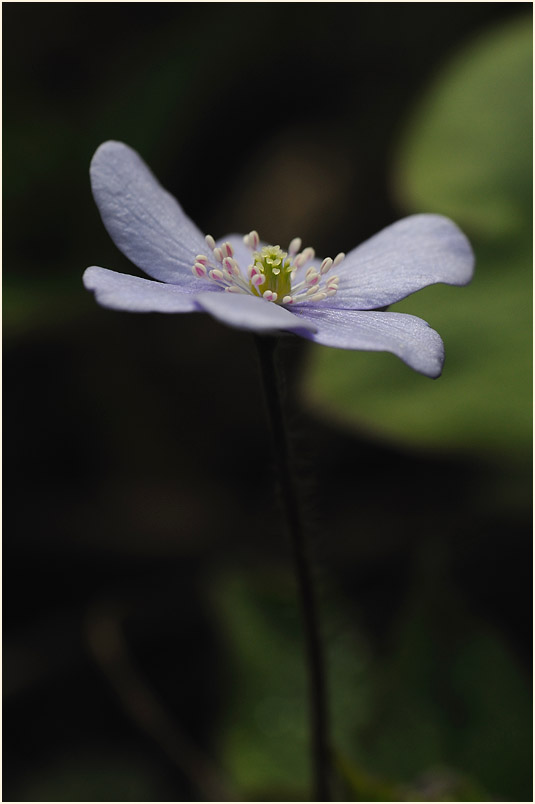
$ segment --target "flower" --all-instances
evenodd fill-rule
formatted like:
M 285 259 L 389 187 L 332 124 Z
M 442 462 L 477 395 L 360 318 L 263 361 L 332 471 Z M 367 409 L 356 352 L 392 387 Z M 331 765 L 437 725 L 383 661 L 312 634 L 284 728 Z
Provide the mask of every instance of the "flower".
M 422 288 L 438 282 L 459 286 L 467 284 L 473 275 L 474 258 L 468 239 L 451 220 L 436 214 L 411 215 L 391 225 L 345 255 L 341 253 L 334 258 L 316 259 L 313 248 L 301 249 L 301 239 L 294 238 L 287 249 L 261 244 L 258 233 L 228 236 L 216 242 L 209 234 L 206 238 L 184 212 L 176 199 L 163 189 L 139 155 L 123 142 L 107 141 L 97 149 L 90 166 L 91 187 L 105 227 L 118 248 L 152 279 L 139 278 L 91 265 L 83 275 L 84 286 L 95 293 L 96 299 L 104 307 L 133 312 L 205 312 L 227 325 L 260 333 L 291 332 L 325 346 L 357 350 L 392 352 L 418 372 L 434 378 L 441 374 L 445 351 L 440 336 L 420 317 L 381 310 Z

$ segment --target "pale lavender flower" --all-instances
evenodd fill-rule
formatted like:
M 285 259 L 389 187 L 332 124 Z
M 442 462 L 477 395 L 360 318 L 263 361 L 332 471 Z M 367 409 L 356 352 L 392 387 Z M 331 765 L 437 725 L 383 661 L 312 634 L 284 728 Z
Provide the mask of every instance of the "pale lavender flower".
M 138 154 L 124 143 L 109 141 L 99 146 L 92 160 L 90 171 L 93 194 L 105 226 L 117 247 L 152 279 L 139 278 L 95 266 L 86 269 L 83 279 L 86 288 L 95 292 L 96 300 L 105 307 L 133 312 L 206 312 L 224 324 L 258 333 L 291 332 L 323 345 L 345 349 L 392 352 L 417 371 L 432 378 L 440 376 L 445 353 L 441 337 L 423 320 L 411 315 L 380 310 L 420 289 L 438 282 L 459 286 L 467 284 L 473 275 L 474 258 L 468 239 L 451 220 L 436 214 L 416 214 L 394 223 L 348 253 L 319 261 L 311 248 L 301 249 L 301 239 L 294 238 L 285 252 L 279 247 L 262 244 L 256 231 L 244 236 L 230 235 L 218 241 L 204 235 L 186 215 L 174 197 L 164 190 Z

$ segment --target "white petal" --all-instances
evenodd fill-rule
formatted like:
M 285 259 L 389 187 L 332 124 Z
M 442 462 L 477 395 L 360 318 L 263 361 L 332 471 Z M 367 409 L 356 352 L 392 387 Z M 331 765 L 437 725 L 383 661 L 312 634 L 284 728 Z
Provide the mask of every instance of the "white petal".
M 338 293 L 326 302 L 330 308 L 342 308 L 356 310 L 369 310 L 388 306 L 429 285 L 436 283 L 455 285 L 465 285 L 472 279 L 474 266 L 474 256 L 468 239 L 452 221 L 440 215 L 423 214 L 406 217 L 386 228 L 350 252 L 336 270 L 340 280 Z
M 280 331 L 313 332 L 317 329 L 314 323 L 297 317 L 290 311 L 276 304 L 254 296 L 222 292 L 220 293 L 206 293 L 196 294 L 196 298 L 200 307 L 221 322 L 235 328 L 259 332 L 276 332 Z
M 196 255 L 207 250 L 202 233 L 185 214 L 175 198 L 163 189 L 142 159 L 133 149 L 120 142 L 107 141 L 98 148 L 91 162 L 90 172 L 93 194 L 106 228 L 118 248 L 135 264 L 151 276 L 162 281 L 194 287 L 200 287 L 200 283 L 190 272 Z
M 177 313 L 197 311 L 194 295 L 187 293 L 175 285 L 167 284 L 116 272 L 97 266 L 91 266 L 84 272 L 83 281 L 86 288 L 94 292 L 96 299 L 101 305 L 112 309 L 133 312 L 154 312 Z
M 376 351 L 386 351 L 396 355 L 412 368 L 421 373 L 433 378 L 440 376 L 444 360 L 444 347 L 440 336 L 425 321 L 412 315 L 390 312 L 339 310 L 323 309 L 323 302 L 321 309 L 302 306 L 296 306 L 295 315 L 316 325 L 318 331 L 312 335 L 305 332 L 304 336 L 322 345 L 351 350 Z

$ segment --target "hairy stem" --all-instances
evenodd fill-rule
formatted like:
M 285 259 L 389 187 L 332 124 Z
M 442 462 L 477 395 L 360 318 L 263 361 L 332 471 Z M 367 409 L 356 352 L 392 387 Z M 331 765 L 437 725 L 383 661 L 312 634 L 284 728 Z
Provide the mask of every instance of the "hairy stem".
M 271 426 L 275 460 L 281 495 L 291 540 L 295 573 L 298 587 L 303 621 L 309 684 L 311 728 L 311 743 L 314 789 L 314 801 L 330 801 L 329 790 L 330 761 L 328 739 L 328 721 L 324 664 L 320 639 L 318 615 L 304 533 L 298 503 L 294 479 L 291 469 L 289 442 L 282 401 L 275 354 L 278 342 L 275 337 L 256 335 L 255 339 Z

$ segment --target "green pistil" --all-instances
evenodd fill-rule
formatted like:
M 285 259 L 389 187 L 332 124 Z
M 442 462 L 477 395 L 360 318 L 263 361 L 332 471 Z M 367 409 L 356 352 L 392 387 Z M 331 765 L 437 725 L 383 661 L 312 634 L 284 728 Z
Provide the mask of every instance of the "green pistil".
M 253 291 L 260 296 L 267 290 L 277 293 L 277 299 L 280 303 L 284 297 L 290 294 L 291 290 L 291 278 L 292 266 L 287 254 L 277 245 L 275 246 L 267 246 L 261 249 L 261 251 L 253 253 L 253 265 L 265 276 L 265 282 L 257 288 L 252 287 Z

